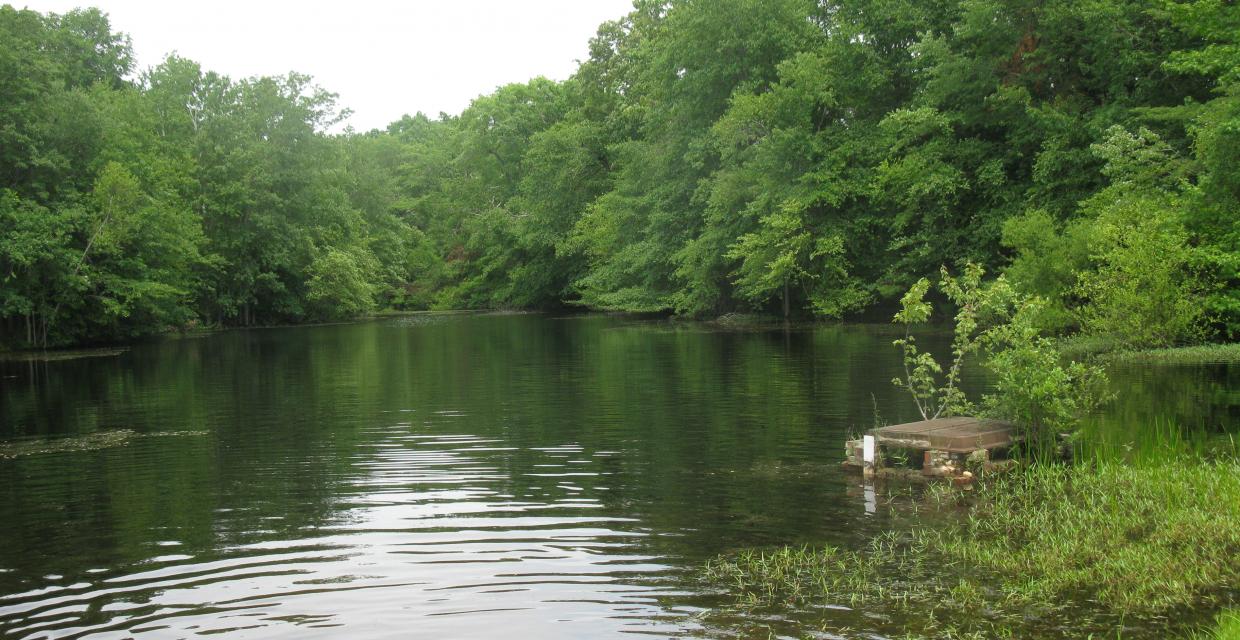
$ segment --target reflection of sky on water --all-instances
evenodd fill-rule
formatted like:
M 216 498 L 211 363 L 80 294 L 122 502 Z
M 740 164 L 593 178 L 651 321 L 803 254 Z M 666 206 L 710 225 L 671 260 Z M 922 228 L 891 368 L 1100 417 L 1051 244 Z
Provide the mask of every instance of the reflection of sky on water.
M 676 591 L 660 577 L 671 568 L 643 550 L 639 540 L 651 534 L 637 519 L 605 515 L 599 502 L 580 493 L 605 489 L 606 474 L 593 469 L 594 454 L 575 444 L 538 449 L 526 483 L 514 483 L 502 467 L 506 455 L 519 450 L 497 440 L 450 432 L 456 425 L 429 420 L 416 426 L 406 422 L 372 433 L 351 461 L 356 475 L 337 495 L 336 515 L 329 524 L 306 528 L 301 537 L 238 545 L 216 550 L 223 559 L 199 561 L 189 554 L 157 554 L 112 577 L 0 597 L 0 615 L 6 635 L 33 636 L 45 631 L 108 634 L 116 632 L 177 636 L 228 631 L 271 635 L 294 629 L 299 637 L 346 627 L 350 636 L 380 636 L 404 629 L 431 636 L 488 636 L 499 628 L 518 637 L 604 637 L 627 631 L 670 633 L 690 628 L 692 607 L 673 613 L 659 602 Z M 180 546 L 176 541 L 158 541 L 158 547 Z

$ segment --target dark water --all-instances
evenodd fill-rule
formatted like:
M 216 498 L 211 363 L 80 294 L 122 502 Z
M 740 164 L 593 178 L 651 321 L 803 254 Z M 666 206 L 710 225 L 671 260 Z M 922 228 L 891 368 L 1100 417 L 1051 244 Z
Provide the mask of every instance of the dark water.
M 49 362 L 0 362 L 0 437 L 28 444 L 32 438 L 133 430 L 122 446 L 23 455 L 0 461 L 0 637 L 180 637 L 227 632 L 238 637 L 433 637 L 594 638 L 629 632 L 659 636 L 767 635 L 764 626 L 721 623 L 708 614 L 728 602 L 695 579 L 694 570 L 711 555 L 744 546 L 808 542 L 856 546 L 892 523 L 873 495 L 838 467 L 844 437 L 875 424 L 913 419 L 912 408 L 890 385 L 900 364 L 887 327 L 819 327 L 795 330 L 730 331 L 716 327 L 598 316 L 422 315 L 349 325 L 230 332 L 132 347 L 120 355 Z M 1233 421 L 1240 402 L 1228 370 L 1192 368 L 1149 376 L 1146 369 L 1125 374 L 1129 384 L 1174 392 L 1173 410 L 1206 425 Z M 886 621 L 841 608 L 814 614 L 840 628 L 882 634 Z M 1151 390 L 1114 411 L 1132 417 L 1167 403 Z M 797 612 L 774 612 L 770 618 L 796 631 Z

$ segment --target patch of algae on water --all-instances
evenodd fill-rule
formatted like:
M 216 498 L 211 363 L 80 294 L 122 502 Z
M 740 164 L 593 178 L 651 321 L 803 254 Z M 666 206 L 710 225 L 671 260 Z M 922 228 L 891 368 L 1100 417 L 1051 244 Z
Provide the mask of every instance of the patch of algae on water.
M 25 362 L 29 361 L 40 362 L 52 362 L 85 358 L 117 356 L 129 350 L 126 348 L 110 348 L 43 351 L 21 351 L 5 353 L 0 353 L 0 360 Z
M 205 435 L 207 431 L 168 431 L 140 434 L 130 429 L 112 429 L 105 431 L 97 432 L 74 437 L 54 438 L 42 438 L 4 442 L 0 442 L 0 459 L 10 459 L 22 456 L 63 452 L 92 451 L 125 445 L 135 438 L 142 437 L 195 436 Z
M 15 458 L 20 456 L 73 451 L 88 451 L 124 445 L 136 435 L 135 431 L 128 429 L 116 429 L 73 437 L 61 438 L 43 438 L 0 443 L 0 458 Z

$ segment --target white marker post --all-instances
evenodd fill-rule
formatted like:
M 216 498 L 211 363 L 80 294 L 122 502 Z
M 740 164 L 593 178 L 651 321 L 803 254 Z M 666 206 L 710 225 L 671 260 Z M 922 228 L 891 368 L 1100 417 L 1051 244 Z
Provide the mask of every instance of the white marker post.
M 863 438 L 863 475 L 873 475 L 875 470 L 876 446 L 876 441 L 874 435 L 865 435 Z

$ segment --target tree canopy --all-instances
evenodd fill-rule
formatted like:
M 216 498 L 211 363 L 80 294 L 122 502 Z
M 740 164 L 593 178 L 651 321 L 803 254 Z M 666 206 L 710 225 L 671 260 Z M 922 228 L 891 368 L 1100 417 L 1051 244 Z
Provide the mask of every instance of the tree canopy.
M 174 54 L 152 69 L 135 70 L 130 42 L 95 8 L 54 15 L 0 7 L 0 344 L 42 346 L 123 339 L 196 324 L 238 326 L 347 318 L 382 308 L 586 308 L 708 316 L 737 311 L 834 318 L 895 303 L 918 280 L 971 263 L 1006 275 L 1014 287 L 1046 299 L 1045 328 L 1075 328 L 1129 343 L 1174 344 L 1215 331 L 1231 338 L 1240 332 L 1240 24 L 1240 8 L 1222 0 L 830 0 L 636 0 L 630 14 L 601 26 L 576 74 L 561 83 L 539 77 L 477 98 L 461 115 L 407 116 L 382 130 L 332 132 L 346 112 L 306 75 L 229 79 Z

